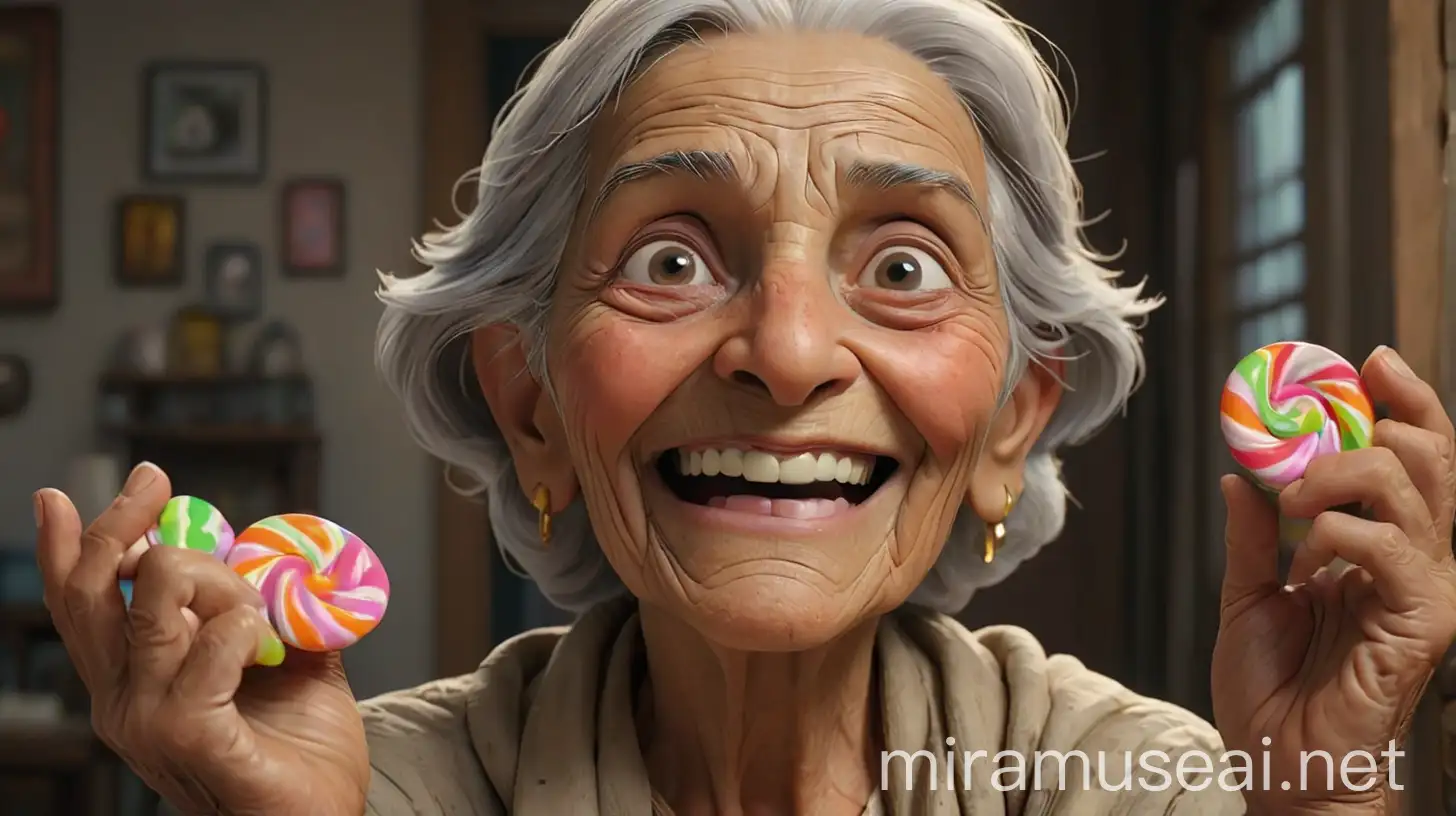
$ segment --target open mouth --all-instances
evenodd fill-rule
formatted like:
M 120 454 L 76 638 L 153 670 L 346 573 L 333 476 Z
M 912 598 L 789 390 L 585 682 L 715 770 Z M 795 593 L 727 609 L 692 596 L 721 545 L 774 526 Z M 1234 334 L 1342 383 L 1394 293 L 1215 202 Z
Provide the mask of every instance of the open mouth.
M 893 458 L 859 453 L 820 451 L 783 454 L 751 449 L 694 447 L 669 450 L 657 458 L 657 470 L 670 491 L 683 502 L 737 511 L 793 518 L 817 518 L 833 515 L 869 500 L 891 477 L 899 465 Z

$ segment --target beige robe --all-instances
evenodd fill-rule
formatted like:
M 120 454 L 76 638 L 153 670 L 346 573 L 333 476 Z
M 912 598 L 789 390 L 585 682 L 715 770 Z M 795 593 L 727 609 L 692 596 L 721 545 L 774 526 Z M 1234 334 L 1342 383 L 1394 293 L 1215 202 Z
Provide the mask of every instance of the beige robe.
M 865 816 L 1092 816 L 1096 814 L 1206 816 L 1245 813 L 1242 797 L 1212 784 L 1202 791 L 1135 783 L 1130 790 L 1108 790 L 1124 780 L 1124 752 L 1163 751 L 1171 771 L 1183 751 L 1200 750 L 1217 760 L 1222 750 L 1218 732 L 1186 710 L 1135 694 L 1066 656 L 1048 657 L 1030 634 L 1014 627 L 993 627 L 971 632 L 949 617 L 908 607 L 884 618 L 875 643 L 887 750 L 937 754 L 936 785 L 927 755 L 920 756 L 908 791 L 904 760 L 891 759 L 885 789 L 868 805 Z M 633 720 L 633 663 L 642 644 L 634 606 L 626 601 L 603 604 L 570 628 L 529 632 L 497 648 L 475 673 L 381 696 L 362 704 L 373 770 L 368 812 L 380 816 L 415 814 L 472 814 L 483 816 L 649 816 L 666 812 L 651 791 Z M 994 777 L 997 752 L 1015 750 L 1025 759 L 1026 774 Z M 1101 784 L 1095 767 L 1086 785 L 1076 754 L 1062 766 L 1056 758 L 1074 751 L 1107 762 Z M 964 753 L 956 753 L 952 788 L 946 786 L 947 736 L 957 752 L 987 751 L 967 766 Z M 1033 787 L 1037 751 L 1043 752 L 1041 786 Z

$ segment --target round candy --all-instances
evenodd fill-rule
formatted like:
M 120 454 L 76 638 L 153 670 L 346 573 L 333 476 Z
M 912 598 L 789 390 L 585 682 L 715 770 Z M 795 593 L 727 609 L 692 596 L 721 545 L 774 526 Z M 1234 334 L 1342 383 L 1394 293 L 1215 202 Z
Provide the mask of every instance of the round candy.
M 334 522 L 302 513 L 268 517 L 239 533 L 226 563 L 262 593 L 270 620 L 281 639 L 292 647 L 313 652 L 336 651 L 352 645 L 375 628 L 385 613 L 389 592 L 388 576 L 374 552 L 358 537 Z
M 207 501 L 189 496 L 175 496 L 166 503 L 155 526 L 147 532 L 146 537 L 151 546 L 168 546 L 184 548 L 212 554 L 220 560 L 225 560 L 235 540 L 233 529 L 218 509 Z
M 1355 367 L 1333 351 L 1305 342 L 1281 342 L 1266 346 L 1245 357 L 1228 377 L 1221 398 L 1221 429 L 1235 460 L 1268 490 L 1277 491 L 1300 478 L 1311 461 L 1319 456 L 1370 446 L 1375 418 L 1371 399 Z

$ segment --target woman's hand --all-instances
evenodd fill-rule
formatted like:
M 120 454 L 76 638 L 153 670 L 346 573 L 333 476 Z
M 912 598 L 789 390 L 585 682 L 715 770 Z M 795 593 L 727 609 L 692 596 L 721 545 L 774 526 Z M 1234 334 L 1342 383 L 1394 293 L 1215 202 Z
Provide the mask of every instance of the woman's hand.
M 1435 390 L 1417 378 L 1393 350 L 1378 349 L 1361 371 L 1374 400 L 1387 406 L 1392 417 L 1376 424 L 1372 448 L 1322 457 L 1279 495 L 1278 512 L 1291 519 L 1313 519 L 1307 538 L 1295 554 L 1287 582 L 1279 581 L 1277 510 L 1263 493 L 1238 477 L 1226 476 L 1222 485 L 1228 505 L 1227 564 L 1222 594 L 1221 625 L 1213 660 L 1214 715 L 1228 748 L 1248 752 L 1257 773 L 1267 750 L 1270 758 L 1269 790 L 1245 794 L 1257 813 L 1385 813 L 1392 769 L 1396 786 L 1410 784 L 1410 763 L 1391 760 L 1390 747 L 1402 748 L 1416 707 L 1435 668 L 1456 635 L 1456 566 L 1452 553 L 1453 510 L 1456 506 L 1456 434 Z M 1323 751 L 1335 759 L 1334 786 L 1328 784 L 1326 760 L 1318 756 L 1304 763 L 1301 752 Z M 1364 781 L 1360 775 L 1371 768 L 1356 751 L 1379 762 L 1380 772 Z M 1333 509 L 1357 503 L 1372 517 L 1362 518 Z M 1352 777 L 1346 781 L 1338 765 L 1349 755 Z M 1341 572 L 1328 566 L 1336 558 L 1353 566 Z M 1307 765 L 1307 790 L 1300 790 L 1301 771 Z
M 177 548 L 135 545 L 155 522 L 170 496 L 169 480 L 157 467 L 143 464 L 132 473 L 120 497 L 84 531 L 73 504 L 58 490 L 37 493 L 38 557 L 44 577 L 46 606 L 92 698 L 92 721 L 99 736 L 154 789 L 185 814 L 266 814 L 270 816 L 362 814 L 370 773 L 362 723 L 337 656 L 291 652 L 280 668 L 250 668 L 260 662 L 276 664 L 284 650 L 261 613 L 262 597 L 227 566 L 206 554 Z M 132 605 L 126 608 L 117 580 L 134 577 Z

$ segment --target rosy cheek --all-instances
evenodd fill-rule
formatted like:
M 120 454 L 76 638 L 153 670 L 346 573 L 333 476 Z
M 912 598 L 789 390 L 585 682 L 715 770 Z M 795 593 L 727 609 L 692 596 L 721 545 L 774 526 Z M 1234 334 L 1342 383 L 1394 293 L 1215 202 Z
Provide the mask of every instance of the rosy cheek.
M 878 329 L 862 343 L 861 356 L 867 369 L 924 438 L 932 454 L 941 462 L 951 462 L 983 434 L 993 415 L 1001 386 L 1003 365 L 992 327 L 955 323 L 920 331 L 900 332 Z
M 607 312 L 571 327 L 571 334 L 555 356 L 553 379 L 565 415 L 593 438 L 582 441 L 610 456 L 618 452 L 656 409 L 709 355 L 701 327 L 679 324 L 647 324 Z

